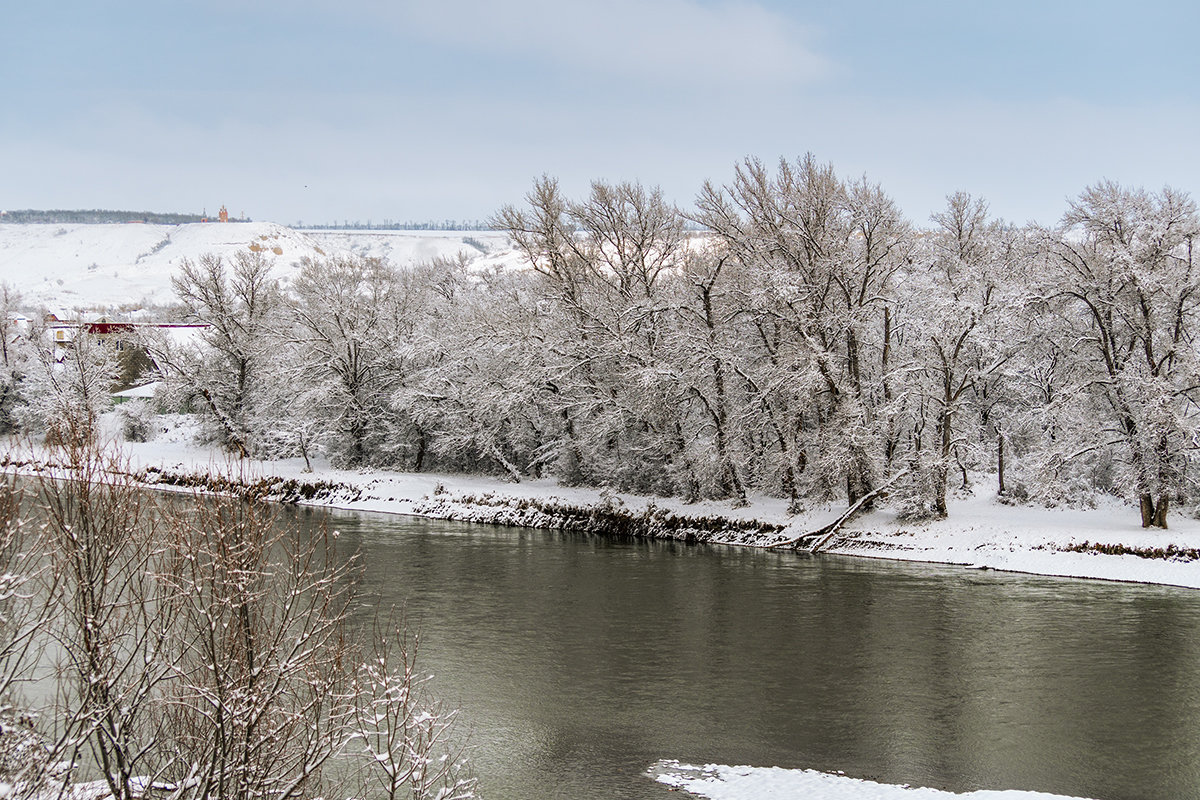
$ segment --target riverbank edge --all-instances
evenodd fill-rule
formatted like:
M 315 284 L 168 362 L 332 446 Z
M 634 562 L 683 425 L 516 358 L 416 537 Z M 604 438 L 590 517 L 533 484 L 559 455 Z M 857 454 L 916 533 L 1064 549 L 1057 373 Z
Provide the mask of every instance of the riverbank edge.
M 130 464 L 123 472 L 138 485 L 155 490 L 233 495 L 282 504 L 395 514 L 472 523 L 575 532 L 615 538 L 672 540 L 686 543 L 737 546 L 765 549 L 781 546 L 801 533 L 821 527 L 809 516 L 801 520 L 767 521 L 752 515 L 753 507 L 730 513 L 683 514 L 650 498 L 628 498 L 639 505 L 627 505 L 624 498 L 602 490 L 574 491 L 575 499 L 531 496 L 518 485 L 475 477 L 480 491 L 451 490 L 426 473 L 415 477 L 435 481 L 431 490 L 397 497 L 395 481 L 389 485 L 384 473 L 357 473 L 354 480 L 337 480 L 314 473 L 299 478 L 273 474 L 250 475 L 229 465 L 204 468 L 168 467 L 159 463 Z M 918 562 L 1011 573 L 1200 589 L 1200 560 L 1139 557 L 1133 554 L 1107 555 L 1102 551 L 1079 549 L 1079 542 L 993 545 L 945 544 L 934 546 L 915 537 L 911 528 L 888 531 L 849 525 L 831 538 L 821 552 L 832 556 Z M 0 460 L 0 468 L 32 477 L 61 471 L 64 467 L 40 458 L 14 459 L 11 455 Z M 956 538 L 954 525 L 949 532 L 926 538 Z M 462 476 L 442 476 L 449 482 Z
M 752 544 L 767 535 L 780 533 L 785 526 L 752 519 L 735 519 L 718 516 L 685 516 L 654 505 L 637 511 L 615 505 L 580 505 L 534 498 L 493 494 L 459 495 L 443 491 L 416 499 L 391 497 L 387 503 L 411 503 L 411 510 L 373 509 L 363 487 L 343 482 L 266 476 L 236 481 L 224 476 L 201 472 L 179 472 L 148 465 L 130 474 L 139 484 L 151 487 L 237 494 L 246 498 L 290 504 L 405 514 L 429 518 L 516 527 L 526 527 L 587 533 L 622 538 L 674 539 L 690 543 Z
M 577 532 L 621 538 L 667 539 L 693 543 L 763 546 L 764 537 L 778 541 L 786 525 L 714 515 L 681 515 L 652 503 L 643 509 L 623 508 L 619 500 L 605 505 L 574 504 L 563 501 L 496 494 L 463 495 L 437 491 L 419 498 L 373 498 L 363 486 L 347 482 L 277 476 L 233 477 L 217 472 L 176 470 L 149 464 L 122 472 L 139 486 L 153 490 L 239 496 L 247 500 L 336 509 L 397 514 L 463 522 Z M 37 459 L 0 459 L 0 468 L 27 477 L 68 475 L 70 471 L 63 465 Z

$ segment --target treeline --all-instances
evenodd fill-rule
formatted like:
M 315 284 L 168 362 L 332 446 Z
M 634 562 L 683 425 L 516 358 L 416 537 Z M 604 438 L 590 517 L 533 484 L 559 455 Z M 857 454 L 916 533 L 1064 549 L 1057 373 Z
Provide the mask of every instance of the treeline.
M 310 230 L 389 230 L 422 231 L 486 231 L 493 230 L 490 222 L 485 220 L 461 220 L 448 219 L 437 221 L 430 220 L 397 222 L 389 219 L 377 223 L 371 220 L 364 222 L 358 220 L 305 225 L 301 220 L 290 226 L 294 229 Z
M 490 472 L 679 497 L 744 499 L 751 491 L 786 497 L 795 507 L 836 498 L 865 507 L 885 499 L 911 518 L 945 516 L 952 493 L 980 487 L 1012 502 L 1086 503 L 1105 493 L 1136 501 L 1144 525 L 1166 527 L 1169 508 L 1196 498 L 1198 278 L 1191 251 L 1198 224 L 1193 200 L 1170 189 L 1154 193 L 1103 182 L 1082 191 L 1056 227 L 1016 226 L 991 217 L 984 202 L 957 192 L 925 228 L 912 225 L 877 184 L 844 178 L 809 156 L 772 167 L 751 159 L 739 164 L 727 185 L 705 184 L 691 210 L 681 211 L 640 185 L 595 183 L 586 198 L 567 198 L 552 179 L 539 180 L 522 205 L 503 208 L 492 221 L 525 257 L 525 269 L 481 272 L 444 260 L 409 270 L 358 257 L 305 260 L 290 286 L 279 286 L 262 254 L 244 253 L 229 264 L 212 255 L 183 266 L 174 286 L 188 314 L 211 325 L 203 347 L 148 342 L 171 387 L 162 402 L 203 412 L 212 436 L 240 455 L 303 455 L 322 449 L 337 465 Z M 705 233 L 686 233 L 689 220 Z
M 300 230 L 390 230 L 415 231 L 496 231 L 494 220 L 459 220 L 449 219 L 437 221 L 432 220 L 418 221 L 395 221 L 386 219 L 379 223 L 369 220 L 364 223 L 357 220 L 352 222 L 347 220 L 322 224 L 304 224 L 301 220 L 289 227 Z M 692 220 L 684 219 L 685 230 L 700 231 L 704 228 Z
M 152 224 L 166 224 L 170 225 L 201 222 L 207 218 L 197 214 L 110 210 L 99 209 L 85 210 L 41 210 L 25 209 L 0 213 L 0 223 L 39 224 L 93 224 L 138 222 Z

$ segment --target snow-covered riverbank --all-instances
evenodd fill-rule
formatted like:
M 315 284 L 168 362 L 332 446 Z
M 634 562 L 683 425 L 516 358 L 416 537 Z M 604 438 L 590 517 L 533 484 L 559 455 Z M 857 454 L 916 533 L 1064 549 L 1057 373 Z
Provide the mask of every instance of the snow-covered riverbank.
M 306 472 L 302 459 L 236 462 L 215 450 L 194 445 L 190 426 L 181 420 L 163 427 L 152 442 L 119 444 L 133 469 L 163 488 L 202 485 L 211 476 L 231 476 L 271 498 L 311 505 L 501 524 L 602 531 L 764 547 L 783 542 L 829 523 L 843 510 L 837 505 L 811 508 L 791 515 L 780 498 L 753 497 L 743 508 L 723 500 L 688 504 L 676 499 L 624 495 L 599 489 L 559 486 L 552 480 L 506 481 L 489 477 L 377 471 L 338 470 L 314 459 L 312 472 Z M 833 554 L 943 563 L 1028 573 L 1162 584 L 1200 588 L 1200 562 L 1192 551 L 1200 550 L 1200 522 L 1177 512 L 1168 531 L 1142 530 L 1136 509 L 1116 503 L 1093 509 L 1051 509 L 1003 504 L 982 487 L 974 496 L 953 500 L 948 519 L 915 523 L 902 521 L 886 509 L 862 515 L 849 523 L 824 551 Z M 1178 554 L 1168 557 L 1147 557 L 1158 551 Z
M 694 766 L 672 761 L 656 763 L 649 774 L 660 782 L 677 789 L 714 800 L 788 800 L 802 798 L 820 798 L 824 800 L 1080 800 L 1046 793 L 1014 790 L 984 790 L 960 794 L 933 789 L 890 785 L 811 770 L 722 766 L 718 765 Z

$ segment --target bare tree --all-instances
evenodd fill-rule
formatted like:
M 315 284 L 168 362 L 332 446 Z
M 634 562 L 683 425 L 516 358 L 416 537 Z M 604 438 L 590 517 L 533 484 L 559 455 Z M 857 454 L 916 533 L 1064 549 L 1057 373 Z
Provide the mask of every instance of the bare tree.
M 171 589 L 167 607 L 177 629 L 173 639 L 172 682 L 163 700 L 167 724 L 163 747 L 169 751 L 170 777 L 189 797 L 241 799 L 269 797 L 290 798 L 311 795 L 320 784 L 323 767 L 339 750 L 350 669 L 346 626 L 353 560 L 339 558 L 329 538 L 308 536 L 296 526 L 280 525 L 271 506 L 234 497 L 194 498 L 187 508 L 176 508 L 168 546 L 172 562 L 163 577 Z
M 25 518 L 21 512 L 23 496 L 13 477 L 0 478 L 0 780 L 14 788 L 13 796 L 32 795 L 44 788 L 51 764 L 49 752 L 35 725 L 36 712 L 22 692 L 24 685 L 35 678 L 34 672 L 44 653 L 44 631 L 50 621 L 52 605 L 47 601 L 49 594 L 42 590 L 48 569 L 43 556 L 43 529 Z
M 409 633 L 406 626 L 401 625 L 387 635 L 376 634 L 355 676 L 351 693 L 354 699 L 350 720 L 350 754 L 357 756 L 362 767 L 362 796 L 377 796 L 390 800 L 410 797 L 414 800 L 465 800 L 476 797 L 477 782 L 471 775 L 454 734 L 457 714 L 431 697 L 427 688 L 428 679 L 417 670 L 418 635 Z
M 170 674 L 164 656 L 170 634 L 159 583 L 161 549 L 157 546 L 158 522 L 152 497 L 132 484 L 125 464 L 99 448 L 93 440 L 80 438 L 63 443 L 51 452 L 64 472 L 38 480 L 38 498 L 46 516 L 46 539 L 50 567 L 46 589 L 57 621 L 52 634 L 58 656 L 60 698 L 51 749 L 58 758 L 76 764 L 86 755 L 115 799 L 131 800 L 140 795 L 143 777 L 157 773 L 152 756 L 158 733 L 153 709 L 156 692 Z

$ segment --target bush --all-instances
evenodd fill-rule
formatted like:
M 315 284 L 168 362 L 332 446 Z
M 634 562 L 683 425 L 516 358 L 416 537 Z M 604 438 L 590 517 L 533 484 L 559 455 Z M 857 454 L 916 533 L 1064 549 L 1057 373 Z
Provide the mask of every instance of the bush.
M 152 440 L 156 432 L 155 421 L 155 413 L 149 401 L 140 398 L 130 400 L 120 405 L 117 410 L 118 417 L 120 421 L 120 428 L 123 439 L 130 442 L 144 442 Z
M 401 628 L 379 624 L 364 632 L 354 612 L 357 559 L 338 552 L 332 536 L 281 523 L 273 506 L 255 499 L 250 491 L 180 501 L 145 491 L 134 482 L 129 466 L 89 441 L 73 440 L 51 453 L 64 469 L 36 483 L 43 524 L 22 526 L 16 513 L 32 506 L 0 491 L 0 566 L 19 576 L 25 567 L 44 565 L 33 614 L 15 614 L 0 591 L 0 687 L 35 667 L 51 666 L 57 682 L 51 707 L 39 716 L 0 717 L 0 782 L 16 776 L 34 797 L 53 786 L 93 778 L 113 800 L 139 800 L 146 784 L 177 787 L 176 800 L 316 797 L 333 784 L 355 798 L 382 784 L 390 797 L 474 798 L 475 785 L 453 740 L 455 713 L 435 702 L 414 663 L 415 641 Z M 25 527 L 38 536 L 28 547 L 5 546 L 4 533 L 17 534 Z M 43 652 L 54 663 L 42 664 L 35 645 L 43 638 L 56 643 Z M 213 476 L 232 486 L 246 484 L 245 477 Z M 12 553 L 37 553 L 32 561 L 13 560 Z M 55 777 L 56 764 L 73 772 Z

